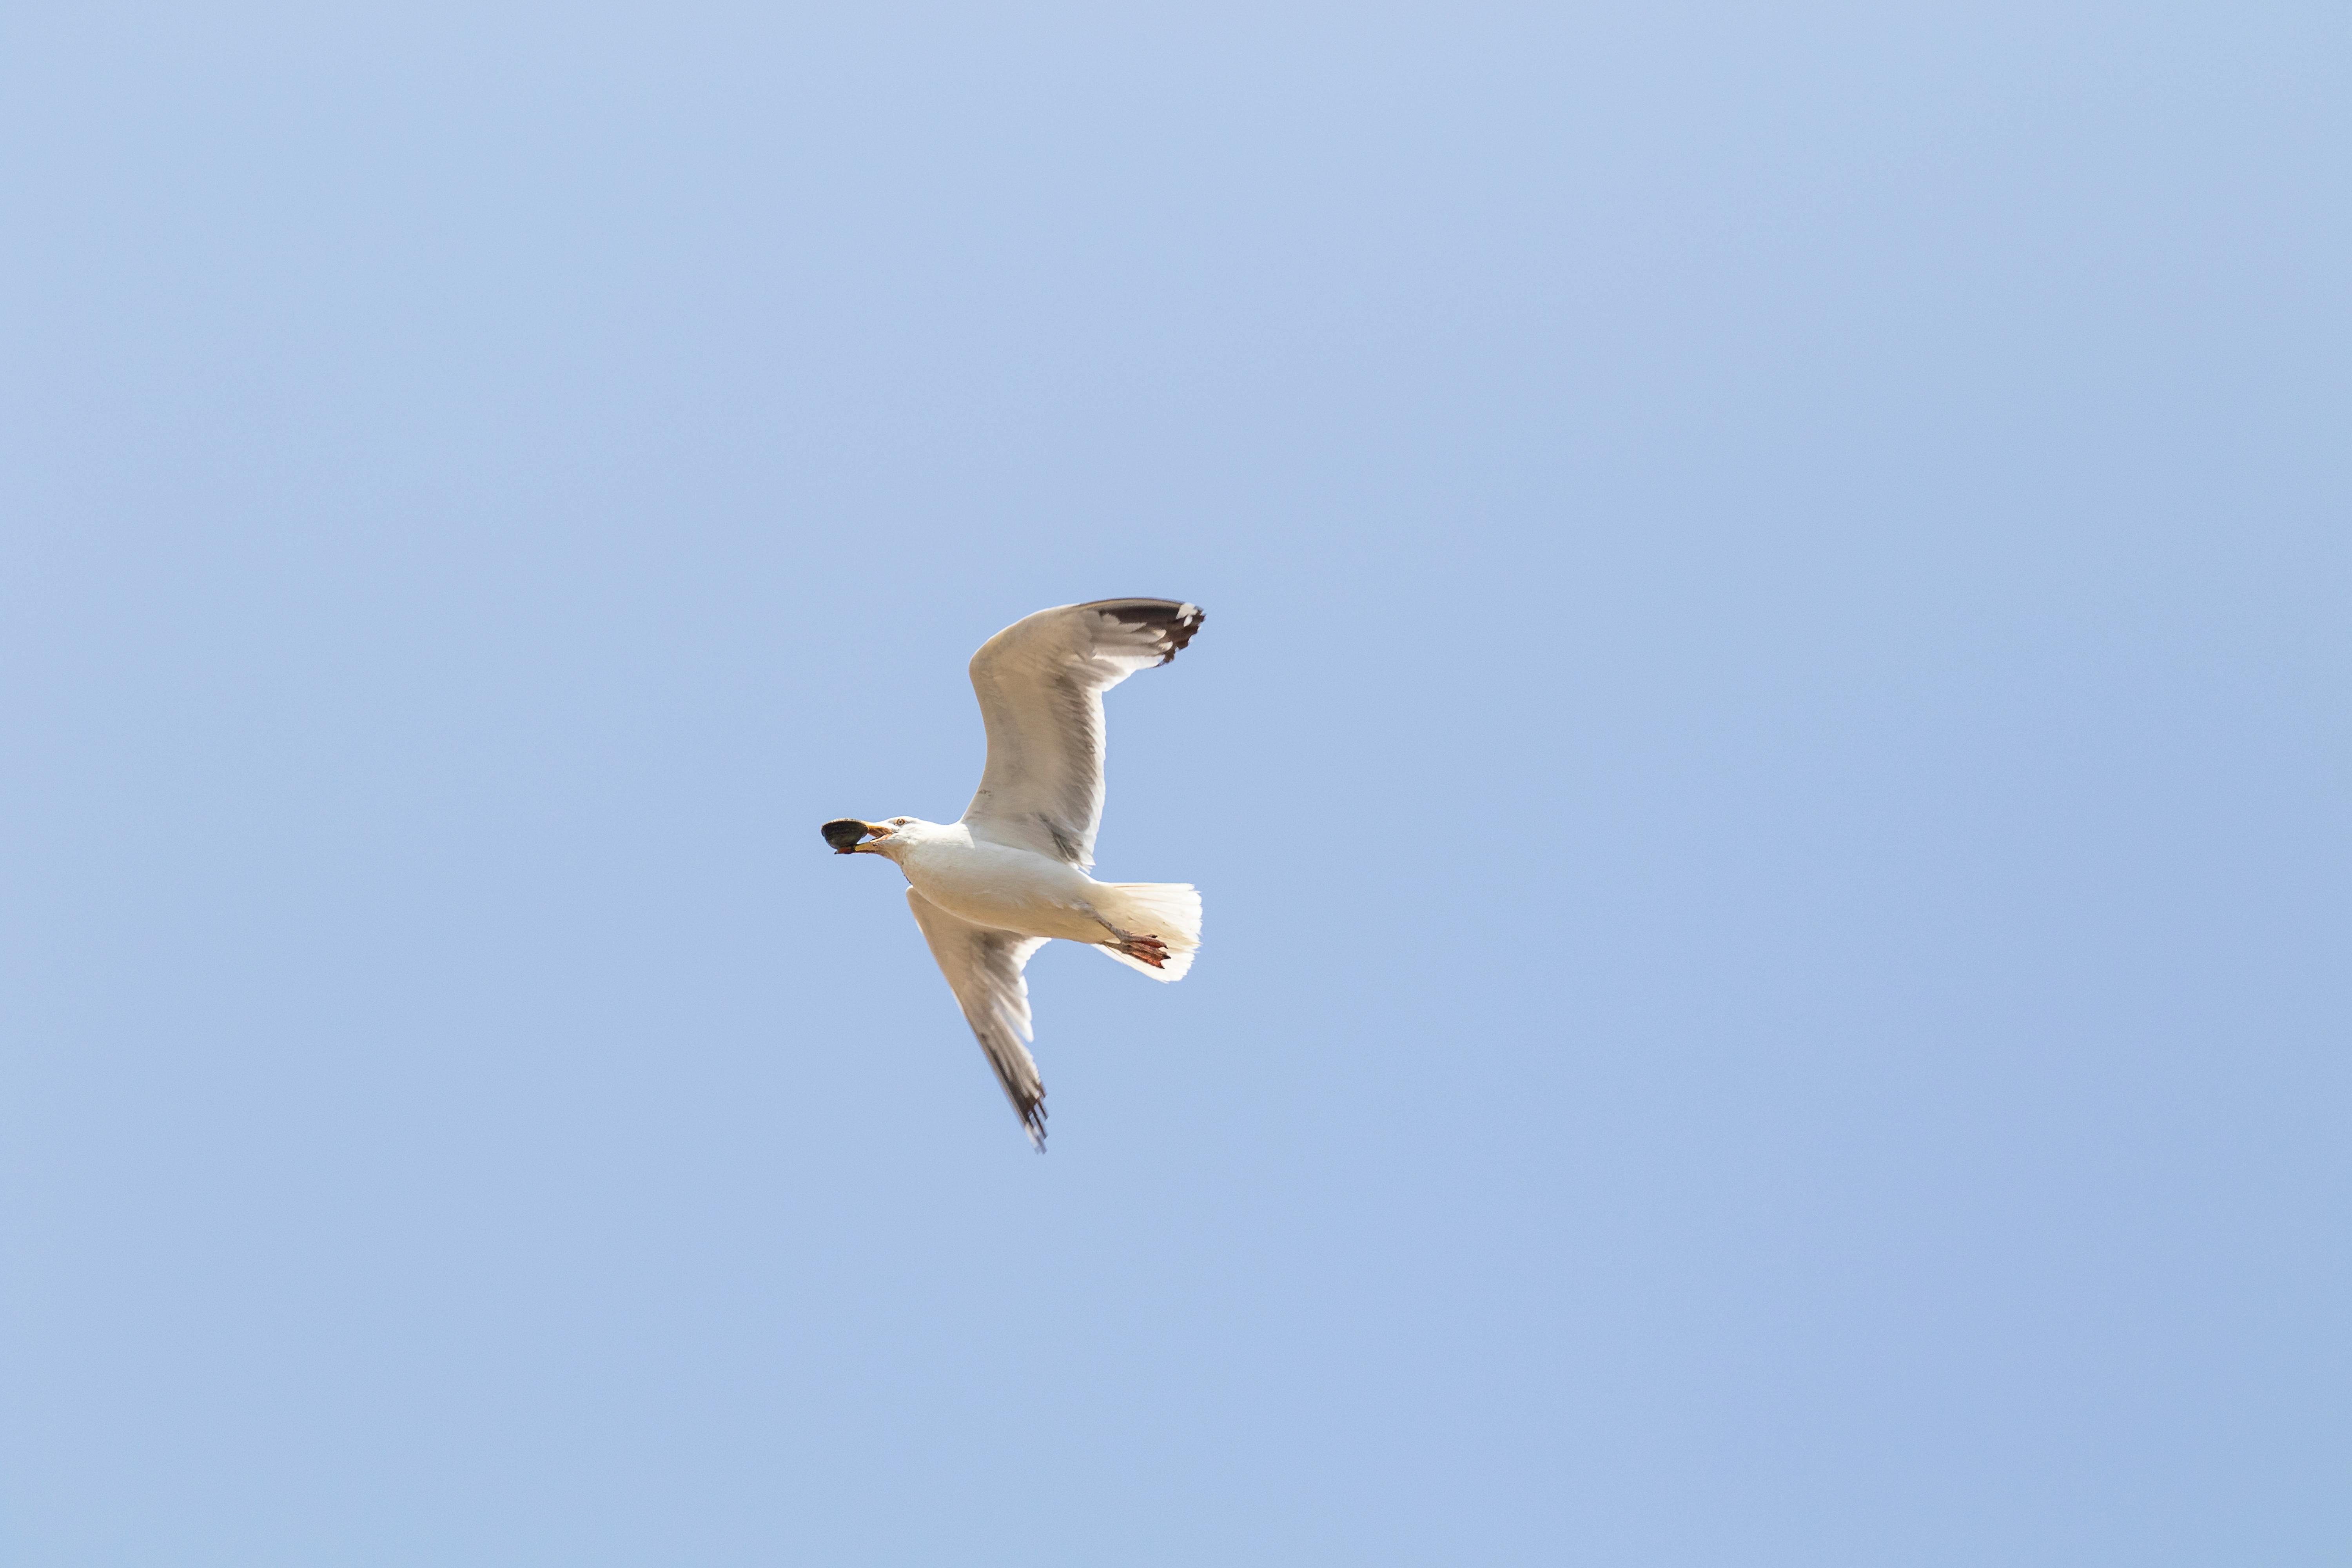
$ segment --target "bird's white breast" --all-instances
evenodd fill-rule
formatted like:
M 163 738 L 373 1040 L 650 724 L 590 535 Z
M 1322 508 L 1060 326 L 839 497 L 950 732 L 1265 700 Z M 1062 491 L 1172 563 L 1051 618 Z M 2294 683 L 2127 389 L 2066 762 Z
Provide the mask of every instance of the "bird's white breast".
M 910 884 L 933 903 L 975 923 L 1032 935 L 1098 942 L 1105 932 L 1090 912 L 1093 880 L 1069 864 L 1024 849 L 974 839 L 961 824 L 931 827 L 895 857 Z

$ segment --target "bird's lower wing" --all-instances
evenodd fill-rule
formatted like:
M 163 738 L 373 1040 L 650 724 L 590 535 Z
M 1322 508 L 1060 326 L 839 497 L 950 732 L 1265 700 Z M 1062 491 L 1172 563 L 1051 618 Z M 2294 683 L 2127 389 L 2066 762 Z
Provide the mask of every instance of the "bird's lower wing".
M 1032 1037 L 1031 1017 L 1023 970 L 1032 954 L 1047 941 L 973 924 L 940 908 L 909 887 L 908 899 L 918 925 L 1034 1145 L 1043 1149 L 1045 1132 L 1045 1090 L 1035 1063 L 1024 1042 Z

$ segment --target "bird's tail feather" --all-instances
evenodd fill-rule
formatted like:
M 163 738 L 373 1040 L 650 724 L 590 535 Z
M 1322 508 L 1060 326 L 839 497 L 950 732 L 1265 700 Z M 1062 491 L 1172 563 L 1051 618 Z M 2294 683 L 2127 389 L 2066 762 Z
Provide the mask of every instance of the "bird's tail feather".
M 1188 972 L 1200 942 L 1202 900 L 1193 885 L 1156 883 L 1104 884 L 1093 897 L 1103 916 L 1135 934 L 1158 936 L 1169 950 L 1164 968 L 1157 969 L 1107 946 L 1097 950 L 1160 982 L 1175 982 Z

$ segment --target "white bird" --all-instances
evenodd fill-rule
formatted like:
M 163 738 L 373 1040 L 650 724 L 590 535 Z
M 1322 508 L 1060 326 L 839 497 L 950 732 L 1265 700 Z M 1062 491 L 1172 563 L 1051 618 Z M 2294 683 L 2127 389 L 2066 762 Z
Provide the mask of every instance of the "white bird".
M 961 821 L 943 825 L 901 816 L 878 823 L 846 817 L 824 824 L 821 832 L 837 852 L 884 855 L 903 870 L 915 919 L 1034 1147 L 1045 1147 L 1045 1088 L 1025 1042 L 1033 1037 L 1024 967 L 1039 947 L 1056 937 L 1087 943 L 1156 979 L 1172 983 L 1187 973 L 1200 942 L 1201 897 L 1191 884 L 1097 882 L 1088 876 L 1104 795 L 1105 724 L 1102 694 L 1138 670 L 1171 661 L 1205 619 L 1197 605 L 1157 599 L 1119 599 L 1051 608 L 1029 616 L 988 639 L 971 660 L 970 675 L 982 711 L 988 744 L 983 779 Z

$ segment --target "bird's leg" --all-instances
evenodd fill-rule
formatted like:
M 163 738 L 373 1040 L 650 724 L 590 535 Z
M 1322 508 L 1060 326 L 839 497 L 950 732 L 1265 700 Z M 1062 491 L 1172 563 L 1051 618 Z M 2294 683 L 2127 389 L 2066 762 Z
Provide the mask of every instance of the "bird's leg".
M 1165 943 L 1155 935 L 1134 935 L 1122 933 L 1118 940 L 1102 944 L 1155 969 L 1163 968 L 1169 952 Z
M 1097 921 L 1114 935 L 1112 940 L 1098 943 L 1155 969 L 1163 968 L 1168 955 L 1167 944 L 1155 935 L 1139 935 L 1127 931 L 1097 915 Z

